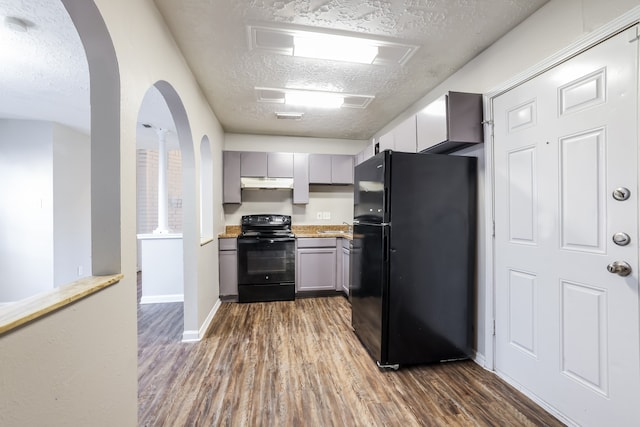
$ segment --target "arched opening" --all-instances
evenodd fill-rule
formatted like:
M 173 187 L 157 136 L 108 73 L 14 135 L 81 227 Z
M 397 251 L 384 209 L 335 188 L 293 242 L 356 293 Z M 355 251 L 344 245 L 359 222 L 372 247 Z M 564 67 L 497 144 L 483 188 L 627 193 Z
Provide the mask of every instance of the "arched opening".
M 184 286 L 182 260 L 182 223 L 183 219 L 182 200 L 182 165 L 180 147 L 174 120 L 163 96 L 156 87 L 152 86 L 146 92 L 139 109 L 136 132 L 136 166 L 137 170 L 136 199 L 138 247 L 138 268 L 139 300 L 140 304 L 157 303 L 182 303 L 184 299 Z
M 21 1 L 4 5 L 3 14 L 12 18 L 15 30 L 3 25 L 0 37 L 0 80 L 4 89 L 0 105 L 0 175 L 2 204 L 0 210 L 0 228 L 4 229 L 0 252 L 0 269 L 6 279 L 0 289 L 0 305 L 14 302 L 71 282 L 85 276 L 120 272 L 119 149 L 119 75 L 114 50 L 100 14 L 92 2 L 49 0 L 35 9 Z M 104 196 L 92 197 L 96 188 L 106 189 Z M 99 56 L 100 66 L 94 65 Z
M 140 303 L 168 303 L 183 302 L 184 331 L 194 330 L 197 319 L 197 251 L 200 234 L 197 224 L 197 192 L 198 183 L 195 178 L 195 165 L 193 143 L 189 123 L 183 103 L 174 88 L 166 81 L 158 81 L 147 91 L 139 111 L 137 135 L 139 171 L 138 192 L 138 226 L 140 246 L 139 262 L 142 275 Z

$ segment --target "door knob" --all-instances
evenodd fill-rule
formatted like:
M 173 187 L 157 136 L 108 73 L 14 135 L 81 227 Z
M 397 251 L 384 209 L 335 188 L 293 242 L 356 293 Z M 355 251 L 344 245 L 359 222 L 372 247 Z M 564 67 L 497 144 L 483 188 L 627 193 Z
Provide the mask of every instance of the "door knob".
M 617 274 L 620 276 L 627 276 L 631 273 L 632 269 L 630 265 L 627 262 L 623 261 L 615 261 L 608 265 L 607 269 L 610 273 Z

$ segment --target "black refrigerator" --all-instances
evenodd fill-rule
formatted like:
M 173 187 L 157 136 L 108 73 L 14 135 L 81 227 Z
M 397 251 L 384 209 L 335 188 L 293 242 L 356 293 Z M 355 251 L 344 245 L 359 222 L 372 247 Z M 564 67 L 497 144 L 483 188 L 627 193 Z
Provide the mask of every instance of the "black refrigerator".
M 477 159 L 472 157 L 398 152 L 386 150 L 356 166 L 354 185 L 354 218 L 350 294 L 352 306 L 352 326 L 357 336 L 380 368 L 397 368 L 402 365 L 411 365 L 469 358 L 472 346 L 472 325 L 474 314 L 474 303 L 476 222 L 476 181 Z

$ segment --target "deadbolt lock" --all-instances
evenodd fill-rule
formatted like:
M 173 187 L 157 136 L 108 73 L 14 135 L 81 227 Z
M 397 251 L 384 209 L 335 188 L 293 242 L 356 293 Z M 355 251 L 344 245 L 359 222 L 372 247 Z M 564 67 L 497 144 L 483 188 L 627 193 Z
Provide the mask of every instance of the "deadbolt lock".
M 629 189 L 624 187 L 619 187 L 614 190 L 612 194 L 614 199 L 620 201 L 624 201 L 628 199 L 629 199 L 630 195 L 631 194 Z
M 612 239 L 615 244 L 619 246 L 625 246 L 629 244 L 630 242 L 630 237 L 627 233 L 621 232 L 619 232 L 614 234 Z

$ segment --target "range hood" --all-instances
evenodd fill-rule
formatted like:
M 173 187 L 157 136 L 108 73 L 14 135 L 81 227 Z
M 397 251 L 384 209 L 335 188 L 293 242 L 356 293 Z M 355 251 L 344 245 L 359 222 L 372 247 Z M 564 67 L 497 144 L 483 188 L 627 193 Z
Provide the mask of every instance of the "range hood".
M 293 189 L 293 178 L 279 178 L 257 177 L 241 177 L 241 189 Z

